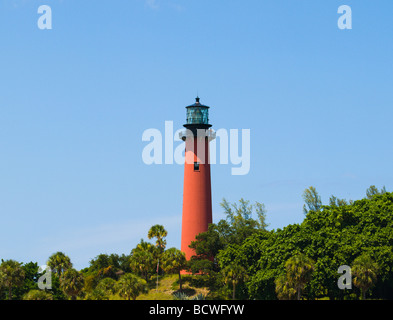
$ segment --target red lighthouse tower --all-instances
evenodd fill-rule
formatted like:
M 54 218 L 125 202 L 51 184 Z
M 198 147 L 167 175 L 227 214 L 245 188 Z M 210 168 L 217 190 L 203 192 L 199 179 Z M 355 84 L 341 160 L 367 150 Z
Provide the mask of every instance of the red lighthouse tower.
M 181 134 L 182 141 L 185 141 L 185 155 L 184 178 L 183 201 L 182 226 L 181 243 L 181 249 L 185 254 L 188 261 L 195 253 L 189 246 L 198 234 L 208 230 L 208 226 L 212 221 L 211 179 L 209 157 L 209 142 L 215 138 L 215 133 L 210 129 L 208 107 L 200 103 L 200 99 L 198 96 L 194 104 L 186 107 L 187 111 L 187 122 L 184 126 L 187 130 Z

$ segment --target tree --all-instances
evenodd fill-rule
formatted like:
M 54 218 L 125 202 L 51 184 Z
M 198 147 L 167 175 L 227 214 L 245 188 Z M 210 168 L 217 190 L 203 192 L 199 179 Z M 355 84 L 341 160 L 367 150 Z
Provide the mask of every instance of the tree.
M 23 296 L 23 300 L 53 300 L 53 296 L 51 293 L 41 290 L 34 289 L 36 290 L 31 290 Z
M 346 206 L 344 205 L 352 204 L 353 202 L 351 199 L 349 202 L 345 199 L 340 199 L 332 195 L 329 199 L 329 205 L 335 207 Z
M 38 273 L 38 264 L 35 262 L 30 262 L 22 265 L 20 266 L 23 270 L 24 274 L 24 278 L 23 283 L 22 285 L 18 287 L 14 287 L 12 291 L 13 297 L 13 298 L 18 300 L 22 299 L 24 295 L 28 293 L 31 290 L 38 289 L 37 282 L 42 273 Z
M 210 224 L 207 231 L 199 234 L 196 236 L 196 240 L 191 243 L 190 248 L 194 249 L 196 254 L 194 255 L 199 259 L 211 260 L 217 255 L 219 251 L 223 249 L 229 244 L 240 244 L 248 237 L 254 233 L 260 231 L 265 231 L 268 225 L 266 222 L 266 210 L 264 204 L 257 202 L 253 205 L 250 205 L 250 201 L 242 199 L 240 199 L 238 204 L 236 203 L 231 204 L 224 198 L 221 205 L 227 218 L 221 220 L 216 224 Z M 253 219 L 253 215 L 257 215 L 257 219 Z
M 279 276 L 275 281 L 275 289 L 278 299 L 283 300 L 293 300 L 296 296 L 296 291 L 288 280 L 288 279 L 285 273 Z
M 1 269 L 0 267 L 0 300 L 3 300 L 4 291 L 5 283 L 4 284 L 5 280 L 6 277 L 4 273 Z
M 110 278 L 103 278 L 98 284 L 96 288 L 97 289 L 104 291 L 106 293 L 110 294 L 114 294 L 116 291 L 116 282 L 114 279 Z
M 108 269 L 110 267 L 114 270 L 119 270 L 120 268 L 120 257 L 116 254 L 109 254 L 111 255 L 105 254 L 100 254 L 97 256 L 89 262 L 90 266 L 89 269 L 92 271 L 99 271 L 104 269 Z
M 231 227 L 226 220 L 221 220 L 216 224 L 209 224 L 207 231 L 196 235 L 196 240 L 191 242 L 190 246 L 195 252 L 195 256 L 199 259 L 204 259 L 208 260 L 215 257 L 221 249 L 222 250 L 229 242 L 230 235 L 232 231 Z
M 50 289 L 50 293 L 53 295 L 53 299 L 56 300 L 67 300 L 67 297 L 63 290 L 62 291 L 60 279 L 57 275 L 57 274 L 52 273 L 52 289 Z
M 166 246 L 166 240 L 164 239 L 167 235 L 167 231 L 165 230 L 164 226 L 157 224 L 151 227 L 148 232 L 148 237 L 149 239 L 156 238 L 156 242 L 157 254 L 156 258 L 157 260 L 157 274 L 159 270 L 159 259 L 161 255 L 164 251 Z
M 70 258 L 67 256 L 62 252 L 56 252 L 50 256 L 47 262 L 47 264 L 52 270 L 54 272 L 60 277 L 67 269 L 72 268 L 72 264 Z
M 25 277 L 25 273 L 22 267 L 22 263 L 20 263 L 14 260 L 10 259 L 5 261 L 3 259 L 0 265 L 0 282 L 4 287 L 8 288 L 8 299 L 12 301 L 12 291 L 13 287 L 18 287 L 23 285 L 23 281 Z
M 243 241 L 249 236 L 255 232 L 262 230 L 265 230 L 268 225 L 266 222 L 266 210 L 264 204 L 257 202 L 253 205 L 251 205 L 249 200 L 240 199 L 238 204 L 236 203 L 231 204 L 224 198 L 221 204 L 220 204 L 223 209 L 230 227 L 228 237 L 229 235 L 228 243 L 237 243 L 239 244 Z M 254 209 L 258 219 L 253 219 L 253 215 Z
M 72 268 L 70 268 L 63 272 L 63 273 L 60 279 L 60 286 L 64 293 L 72 299 L 70 300 L 76 300 L 77 297 L 82 290 L 84 286 L 84 279 L 82 274 L 76 270 Z
M 130 266 L 131 270 L 139 275 L 144 278 L 147 282 L 149 279 L 151 274 L 155 272 L 155 270 L 157 259 L 157 248 L 153 245 L 141 239 L 141 241 L 131 252 L 130 262 Z
M 130 273 L 132 271 L 130 267 L 130 255 L 128 255 L 122 254 L 122 255 L 118 257 L 118 262 L 120 270 L 124 272 L 125 273 Z
M 378 265 L 378 281 L 367 292 L 367 296 L 372 294 L 373 298 L 393 300 L 393 253 L 392 249 L 393 237 L 392 227 L 393 223 L 393 193 L 388 192 L 370 199 L 357 200 L 345 206 L 324 206 L 322 210 L 308 214 L 302 222 L 297 224 L 291 224 L 281 229 L 266 231 L 255 232 L 239 245 L 235 244 L 227 245 L 219 251 L 217 258 L 221 269 L 232 262 L 242 265 L 250 276 L 249 280 L 244 284 L 247 290 L 242 292 L 246 299 L 270 300 L 278 298 L 275 280 L 285 273 L 285 262 L 293 256 L 295 252 L 301 252 L 315 261 L 312 277 L 301 294 L 309 299 L 327 298 L 334 299 L 349 299 L 352 293 L 347 290 L 340 290 L 337 285 L 337 281 L 340 276 L 337 271 L 341 265 L 348 265 L 364 252 L 372 253 L 372 257 Z
M 366 195 L 368 199 L 372 199 L 374 195 L 379 195 L 383 194 L 387 192 L 385 186 L 380 190 L 377 189 L 375 185 L 371 185 L 366 191 Z
M 241 266 L 237 264 L 232 263 L 225 267 L 222 271 L 225 283 L 232 283 L 233 288 L 232 293 L 232 299 L 235 300 L 236 291 L 236 287 L 240 281 L 244 281 L 248 279 L 248 276 L 245 269 Z
M 305 189 L 302 196 L 305 202 L 305 206 L 304 204 L 303 209 L 304 214 L 307 214 L 309 210 L 310 211 L 318 211 L 322 208 L 322 203 L 321 198 L 316 190 L 316 188 L 312 186 L 311 186 L 307 189 Z
M 167 235 L 167 232 L 163 226 L 161 225 L 155 224 L 157 225 L 152 226 L 148 232 L 148 237 L 149 239 L 156 238 L 156 247 L 160 249 L 160 252 L 163 252 L 166 246 L 166 240 L 164 239 Z
M 141 293 L 147 292 L 147 282 L 139 277 L 131 273 L 127 273 L 122 276 L 119 280 L 117 286 L 118 292 L 120 296 L 126 298 L 127 300 L 131 300 L 131 297 L 134 301 Z
M 110 296 L 114 294 L 116 294 L 115 293 L 117 289 L 117 283 L 114 279 L 110 278 L 104 278 L 99 282 L 97 286 L 93 289 L 90 288 L 89 292 L 86 297 L 87 300 L 109 300 Z M 86 286 L 85 284 L 85 288 L 86 290 Z
M 361 297 L 364 301 L 367 291 L 374 285 L 377 279 L 378 266 L 372 259 L 368 254 L 363 254 L 355 259 L 351 270 L 353 277 L 353 284 L 361 290 Z
M 180 293 L 182 290 L 182 286 L 181 271 L 186 267 L 187 263 L 187 261 L 184 253 L 178 249 L 176 248 L 171 248 L 167 250 L 163 253 L 162 260 L 162 267 L 165 272 L 172 273 L 177 273 L 179 277 L 179 279 Z
M 189 246 L 190 248 L 194 249 L 195 255 L 188 261 L 188 265 L 192 272 L 196 273 L 200 272 L 205 273 L 212 275 L 213 271 L 219 271 L 217 263 L 216 257 L 220 250 L 224 249 L 226 245 L 228 240 L 228 236 L 230 232 L 230 226 L 227 221 L 221 220 L 216 224 L 209 224 L 207 231 L 201 233 L 196 236 L 196 240 L 191 242 Z
M 95 288 L 85 296 L 85 300 L 96 300 L 100 301 L 104 300 L 108 300 L 110 299 L 109 294 L 101 289 Z M 109 279 L 111 278 L 106 278 Z
M 293 287 L 297 294 L 297 299 L 300 300 L 301 298 L 302 291 L 309 280 L 310 280 L 312 272 L 314 271 L 314 261 L 303 254 L 299 254 L 294 256 L 287 260 L 285 264 L 286 275 L 288 283 Z
M 199 274 L 206 275 L 212 274 L 214 271 L 214 265 L 213 261 L 206 259 L 199 259 L 195 256 L 192 256 L 190 260 L 187 263 L 186 269 L 190 271 L 194 274 Z
M 221 292 L 222 286 L 221 271 L 223 267 L 218 259 L 219 253 L 223 251 L 229 246 L 235 245 L 239 246 L 248 238 L 254 234 L 265 233 L 267 225 L 266 220 L 266 210 L 264 204 L 256 202 L 252 205 L 249 201 L 242 198 L 236 203 L 230 203 L 224 198 L 221 204 L 227 219 L 222 219 L 217 223 L 210 224 L 207 231 L 203 232 L 196 236 L 196 241 L 191 241 L 190 248 L 195 249 L 195 254 L 188 262 L 188 267 L 193 273 L 202 272 L 208 276 L 208 286 L 213 291 L 217 289 Z

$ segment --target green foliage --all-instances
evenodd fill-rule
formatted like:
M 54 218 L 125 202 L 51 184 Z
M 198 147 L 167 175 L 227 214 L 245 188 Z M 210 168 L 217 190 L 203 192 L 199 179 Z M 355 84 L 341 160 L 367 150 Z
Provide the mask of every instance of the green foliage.
M 303 209 L 304 214 L 307 214 L 309 210 L 314 211 L 319 211 L 322 206 L 322 203 L 321 198 L 317 191 L 315 187 L 311 186 L 307 189 L 305 189 L 302 196 L 305 202 L 305 206 L 304 204 Z
M 117 284 L 117 290 L 120 296 L 125 298 L 125 299 L 129 300 L 133 299 L 134 300 L 141 294 L 145 292 L 147 292 L 148 287 L 147 286 L 147 282 L 143 279 L 133 274 L 129 273 L 123 275 L 120 279 Z
M 62 252 L 56 252 L 50 256 L 47 262 L 47 264 L 51 269 L 54 272 L 60 277 L 67 269 L 72 268 L 72 264 L 70 258 Z
M 176 248 L 171 248 L 167 250 L 163 253 L 162 260 L 162 267 L 165 272 L 170 273 L 176 273 L 179 275 L 179 279 L 180 291 L 182 291 L 182 287 L 181 272 L 186 267 L 187 263 L 185 255 L 183 252 Z
M 221 220 L 216 224 L 210 224 L 207 231 L 196 236 L 196 240 L 191 243 L 190 247 L 194 249 L 196 254 L 191 259 L 188 264 L 188 268 L 194 273 L 202 273 L 209 277 L 209 288 L 214 291 L 217 298 L 222 298 L 232 294 L 233 298 L 233 289 L 229 291 L 227 286 L 223 286 L 224 279 L 221 270 L 226 266 L 231 263 L 238 249 L 250 236 L 261 233 L 267 233 L 266 212 L 265 207 L 262 203 L 256 202 L 252 205 L 250 201 L 242 199 L 237 203 L 230 203 L 224 198 L 220 206 L 224 209 L 226 220 Z M 244 295 L 240 294 L 244 291 L 241 283 L 239 287 L 238 293 L 243 299 Z M 235 263 L 239 263 L 238 258 Z
M 206 300 L 206 295 L 200 294 L 195 295 L 194 297 L 190 297 L 186 294 L 182 292 L 176 292 L 172 294 L 175 301 L 176 300 Z
M 66 300 L 67 298 L 66 294 L 63 291 L 60 286 L 60 279 L 57 275 L 57 274 L 52 273 L 52 289 L 51 289 L 47 292 L 50 292 L 52 295 L 54 300 Z
M 114 279 L 110 278 L 103 278 L 103 279 L 99 281 L 95 288 L 91 288 L 91 289 L 87 291 L 86 289 L 86 278 L 85 281 L 85 289 L 87 292 L 86 299 L 87 300 L 109 300 L 110 296 L 114 295 L 116 293 L 117 289 L 117 283 Z
M 171 295 L 173 295 L 174 300 L 189 300 L 189 296 L 186 294 L 182 292 L 175 292 Z
M 35 290 L 31 290 L 23 296 L 23 300 L 53 300 L 53 296 L 51 293 L 41 290 L 33 289 Z
M 163 252 L 166 246 L 166 240 L 164 239 L 167 235 L 167 231 L 165 230 L 164 226 L 160 225 L 157 224 L 157 225 L 152 226 L 148 232 L 148 237 L 149 239 L 156 238 L 156 247 L 159 248 L 160 252 Z
M 54 273 L 52 273 L 52 288 L 44 291 L 38 290 L 38 286 L 37 282 L 39 278 L 44 273 L 38 273 L 39 268 L 37 262 L 30 262 L 25 264 L 17 262 L 24 276 L 20 283 L 12 283 L 12 298 L 18 300 L 25 299 L 34 300 L 37 294 L 37 299 L 42 298 L 49 297 L 44 294 L 40 295 L 35 291 L 40 291 L 51 296 L 49 300 L 63 300 L 66 298 L 64 294 L 60 288 L 60 282 L 58 276 Z M 0 299 L 9 298 L 8 287 L 4 294 L 1 290 L 0 292 L 4 295 L 0 295 Z M 0 275 L 2 272 L 0 267 L 0 269 Z M 31 296 L 26 294 L 31 293 Z M 3 274 L 5 278 L 5 274 L 3 273 Z
M 216 256 L 220 250 L 224 248 L 227 243 L 228 239 L 228 235 L 230 232 L 230 226 L 225 220 L 221 220 L 218 224 L 209 224 L 208 229 L 206 232 L 201 233 L 196 236 L 196 241 L 191 242 L 190 248 L 194 249 L 198 259 L 209 259 Z
M 293 288 L 297 294 L 297 299 L 300 300 L 302 292 L 305 286 L 309 282 L 312 273 L 314 269 L 315 262 L 303 254 L 298 254 L 288 259 L 285 263 L 285 270 L 286 284 Z
M 206 295 L 202 294 L 198 294 L 192 298 L 189 299 L 191 300 L 206 300 Z
M 100 301 L 105 300 L 109 300 L 110 298 L 110 297 L 109 293 L 101 289 L 95 288 L 85 296 L 85 300 L 98 300 Z
M 349 200 L 349 202 L 345 199 L 340 199 L 332 195 L 329 200 L 329 205 L 333 207 L 336 206 L 344 206 L 349 204 L 353 204 L 353 201 L 351 200 Z
M 105 290 L 97 289 L 97 285 L 103 280 L 110 279 L 114 281 L 119 279 L 122 274 L 131 272 L 131 265 L 130 267 L 131 260 L 129 255 L 125 255 L 123 254 L 120 256 L 116 254 L 100 254 L 93 259 L 89 262 L 90 266 L 82 270 L 81 271 L 84 277 L 84 291 L 88 300 L 99 300 L 103 299 L 106 300 L 109 296 Z
M 223 208 L 226 215 L 226 219 L 229 224 L 230 228 L 227 227 L 226 232 L 226 243 L 235 243 L 240 244 L 248 237 L 253 233 L 259 230 L 265 230 L 267 226 L 266 220 L 266 212 L 264 204 L 257 202 L 253 205 L 250 205 L 250 201 L 242 199 L 239 200 L 239 204 L 234 203 L 232 204 L 228 203 L 226 199 L 223 199 L 221 206 Z M 254 208 L 257 219 L 253 219 Z
M 277 299 L 275 282 L 285 271 L 285 261 L 298 254 L 302 253 L 315 261 L 313 275 L 305 287 L 305 298 L 312 299 L 327 297 L 339 299 L 349 299 L 354 292 L 340 290 L 337 285 L 339 266 L 344 265 L 352 266 L 356 258 L 364 253 L 369 254 L 378 266 L 378 278 L 374 287 L 369 289 L 370 296 L 385 299 L 393 299 L 393 275 L 392 271 L 393 259 L 393 193 L 384 193 L 380 195 L 375 195 L 370 199 L 363 199 L 344 206 L 322 206 L 319 211 L 309 211 L 303 222 L 268 232 L 260 232 L 253 234 L 240 245 L 229 245 L 217 255 L 221 266 L 227 265 L 232 262 L 242 265 L 251 277 L 246 283 L 249 299 Z
M 234 263 L 230 263 L 230 264 L 226 266 L 222 269 L 223 279 L 225 284 L 231 283 L 233 287 L 232 295 L 232 299 L 235 300 L 236 296 L 236 286 L 240 283 L 238 282 L 244 281 L 248 279 L 248 276 L 245 269 L 241 265 Z
M 158 255 L 159 253 L 157 247 L 156 247 L 150 243 L 146 242 L 141 238 L 141 242 L 131 251 L 130 264 L 131 270 L 135 273 L 144 278 L 147 282 L 150 278 L 151 275 L 155 273 L 158 261 Z
M 266 213 L 265 206 L 261 203 L 257 202 L 252 206 L 249 201 L 242 198 L 239 202 L 231 204 L 224 198 L 221 204 L 226 216 L 226 220 L 221 220 L 216 224 L 210 224 L 207 231 L 196 236 L 196 240 L 191 243 L 190 248 L 194 249 L 196 254 L 189 262 L 189 269 L 195 273 L 201 271 L 206 274 L 216 274 L 222 269 L 222 265 L 217 264 L 219 260 L 224 258 L 223 256 L 219 259 L 220 254 L 224 249 L 231 250 L 232 247 L 240 245 L 250 236 L 261 231 L 266 232 L 267 223 L 266 222 Z
M 21 287 L 23 284 L 25 276 L 25 272 L 22 266 L 22 263 L 10 259 L 5 261 L 3 259 L 0 265 L 0 287 L 4 287 L 8 289 L 7 294 L 8 292 L 8 299 L 12 301 L 13 293 L 13 287 Z
M 112 255 L 104 254 L 100 254 L 94 259 L 90 260 L 90 265 L 89 270 L 92 271 L 99 271 L 104 270 L 110 268 L 114 270 L 119 270 L 120 268 L 119 256 L 116 254 L 110 254 Z
M 363 254 L 354 260 L 353 265 L 351 272 L 354 277 L 353 280 L 354 285 L 360 289 L 361 293 L 362 299 L 365 299 L 367 291 L 373 286 L 374 286 L 377 279 L 378 266 L 368 254 Z
M 194 256 L 193 256 L 187 264 L 186 269 L 190 270 L 193 274 L 202 274 L 206 275 L 212 272 L 214 268 L 213 265 L 214 265 L 213 261 L 205 259 L 199 259 Z
M 37 291 L 38 265 L 32 262 L 25 264 L 12 260 L 2 261 L 0 267 L 0 299 L 50 299 L 57 300 L 69 298 L 74 299 L 106 300 L 116 298 L 135 299 L 150 286 L 155 288 L 155 278 L 150 277 L 157 272 L 157 263 L 167 273 L 176 273 L 180 276 L 176 285 L 182 285 L 181 270 L 188 269 L 197 275 L 184 276 L 188 284 L 201 288 L 210 288 L 209 299 L 226 299 L 230 297 L 244 299 L 353 299 L 369 297 L 375 299 L 393 299 L 393 194 L 372 186 L 367 191 L 367 198 L 353 202 L 331 196 L 329 206 L 323 206 L 315 189 L 310 189 L 307 214 L 302 223 L 289 225 L 281 229 L 266 231 L 264 205 L 257 203 L 253 205 L 242 199 L 238 203 L 230 204 L 224 199 L 222 205 L 227 219 L 210 225 L 207 232 L 201 233 L 190 247 L 194 248 L 196 254 L 188 263 L 181 251 L 175 248 L 165 250 L 162 232 L 160 241 L 152 226 L 149 238 L 156 237 L 158 242 L 154 245 L 143 240 L 131 251 L 130 255 L 101 254 L 90 261 L 90 266 L 79 272 L 73 269 L 70 259 L 62 252 L 53 253 L 47 261 L 52 270 L 52 290 Z M 340 275 L 337 269 L 343 265 L 352 266 L 354 290 L 340 290 L 336 284 Z M 195 289 L 185 288 L 190 297 Z M 159 291 L 148 297 L 161 297 Z
M 21 264 L 21 267 L 24 273 L 24 277 L 23 282 L 20 286 L 14 288 L 13 290 L 13 294 L 15 299 L 20 299 L 27 293 L 32 290 L 37 289 L 38 289 L 37 280 L 42 275 L 38 273 L 38 264 L 33 262 L 30 262 L 25 264 Z
M 100 290 L 111 295 L 115 294 L 116 290 L 116 282 L 114 279 L 110 278 L 105 278 L 101 280 L 97 286 L 96 289 Z
M 366 191 L 367 200 L 368 199 L 372 199 L 374 195 L 380 195 L 386 193 L 386 189 L 385 186 L 380 190 L 377 189 L 375 185 L 371 185 Z
M 77 297 L 81 292 L 84 286 L 84 281 L 82 273 L 81 273 L 76 270 L 72 268 L 70 268 L 63 272 L 63 273 L 60 279 L 60 286 L 64 293 L 68 296 L 73 300 L 76 300 Z
M 288 278 L 286 274 L 284 273 L 277 277 L 275 281 L 277 297 L 281 300 L 293 300 L 296 296 L 297 293 L 296 290 L 291 282 Z

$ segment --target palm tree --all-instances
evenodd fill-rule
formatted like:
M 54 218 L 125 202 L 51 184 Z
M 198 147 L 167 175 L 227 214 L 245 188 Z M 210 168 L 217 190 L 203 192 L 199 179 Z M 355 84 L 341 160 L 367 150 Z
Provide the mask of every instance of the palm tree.
M 62 252 L 56 252 L 50 256 L 47 262 L 47 265 L 60 277 L 67 269 L 72 268 L 72 264 L 70 258 L 67 256 Z
M 282 275 L 278 277 L 275 281 L 275 286 L 276 284 L 275 290 L 277 294 L 278 299 L 283 300 L 293 300 L 296 295 L 296 291 L 292 286 L 292 285 L 288 280 L 286 274 L 282 274 Z
M 6 261 L 2 260 L 0 267 L 0 284 L 8 288 L 8 299 L 12 301 L 12 288 L 16 286 L 20 286 L 24 284 L 23 283 L 25 276 L 25 272 L 22 267 L 23 264 L 11 259 Z
M 156 248 L 158 249 L 156 253 L 157 269 L 157 273 L 158 275 L 159 267 L 159 259 L 161 255 L 164 251 L 166 246 L 166 240 L 164 239 L 167 235 L 167 231 L 165 230 L 164 226 L 157 224 L 156 224 L 149 229 L 148 234 L 148 239 L 157 238 L 156 243 Z
M 114 294 L 116 290 L 115 288 L 116 286 L 116 282 L 114 279 L 110 278 L 105 278 L 101 280 L 96 287 L 96 289 L 102 290 L 104 292 L 108 294 Z
M 127 273 L 122 276 L 118 282 L 117 287 L 120 296 L 121 296 L 127 299 L 127 300 L 131 300 L 131 297 L 134 301 L 141 293 L 147 292 L 147 282 L 143 279 L 131 273 Z
M 147 242 L 142 239 L 140 243 L 132 250 L 130 260 L 130 266 L 133 272 L 137 273 L 143 277 L 147 282 L 149 279 L 149 275 L 154 271 L 156 260 L 157 253 L 156 252 L 157 248 L 153 245 Z
M 166 246 L 166 240 L 163 239 L 167 236 L 167 232 L 163 226 L 158 224 L 153 226 L 152 226 L 148 232 L 148 239 L 157 238 L 156 243 L 156 247 L 160 248 L 160 251 L 163 252 Z
M 162 265 L 162 267 L 165 272 L 172 273 L 177 273 L 179 276 L 179 287 L 181 293 L 182 291 L 182 286 L 181 271 L 186 267 L 187 261 L 184 252 L 183 252 L 176 248 L 170 248 L 164 252 L 162 259 L 163 260 Z
M 285 266 L 287 279 L 289 283 L 293 286 L 297 293 L 297 299 L 300 300 L 302 291 L 307 283 L 310 279 L 313 271 L 314 271 L 314 261 L 303 254 L 299 254 L 294 256 L 286 261 Z
M 232 294 L 232 299 L 235 300 L 236 287 L 240 281 L 244 281 L 247 280 L 248 276 L 245 269 L 241 266 L 237 264 L 231 263 L 222 270 L 222 272 L 224 277 L 224 281 L 226 284 L 230 282 L 231 282 L 233 287 Z
M 372 259 L 368 254 L 363 254 L 354 260 L 353 266 L 351 270 L 352 275 L 354 276 L 353 281 L 354 285 L 361 290 L 361 298 L 364 300 L 366 297 L 366 293 L 375 283 L 377 279 L 378 266 Z
M 61 277 L 60 287 L 66 295 L 70 296 L 72 300 L 76 300 L 76 298 L 82 290 L 84 286 L 84 279 L 82 274 L 76 270 L 72 268 L 65 270 Z

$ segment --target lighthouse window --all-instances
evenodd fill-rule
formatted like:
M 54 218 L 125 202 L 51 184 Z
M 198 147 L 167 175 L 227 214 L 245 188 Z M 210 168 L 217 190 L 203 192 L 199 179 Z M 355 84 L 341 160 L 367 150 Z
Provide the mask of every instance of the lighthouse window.
M 206 107 L 191 107 L 187 109 L 187 124 L 208 124 L 209 121 L 208 116 L 208 108 Z
M 199 162 L 194 162 L 194 171 L 199 171 Z

